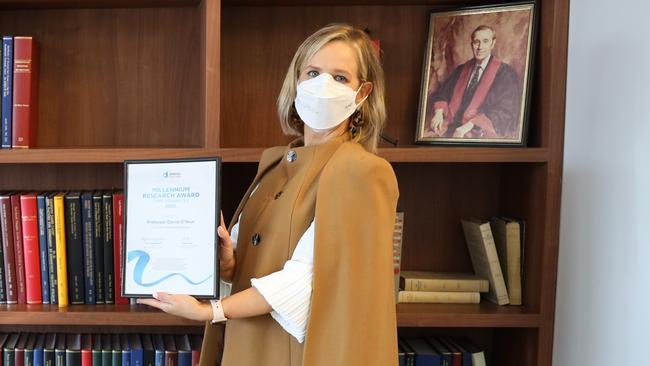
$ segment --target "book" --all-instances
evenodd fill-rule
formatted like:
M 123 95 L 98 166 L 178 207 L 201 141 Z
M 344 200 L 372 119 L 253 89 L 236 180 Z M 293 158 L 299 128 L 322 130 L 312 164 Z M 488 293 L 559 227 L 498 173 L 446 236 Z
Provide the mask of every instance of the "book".
M 413 291 L 399 291 L 398 298 L 398 303 L 480 303 L 480 292 L 435 292 Z
M 154 351 L 154 355 L 155 357 L 154 362 L 155 366 L 165 366 L 165 346 L 163 336 L 158 334 L 152 336 Z
M 192 366 L 192 352 L 188 336 L 186 335 L 177 335 L 173 338 L 175 338 L 175 342 L 178 354 L 178 366 Z
M 111 360 L 112 366 L 123 366 L 122 363 L 122 352 L 121 343 L 119 337 L 119 335 L 115 334 L 111 334 L 111 347 L 112 351 L 111 356 L 112 354 Z
M 69 300 L 71 304 L 84 304 L 85 300 L 85 284 L 83 257 L 83 245 L 81 215 L 81 204 L 79 192 L 70 192 L 65 195 L 64 201 L 65 205 L 65 233 L 67 260 L 67 275 Z
M 16 365 L 15 351 L 16 345 L 18 341 L 20 334 L 16 333 L 12 333 L 7 339 L 3 347 L 3 365 L 7 366 Z
M 25 349 L 27 345 L 28 338 L 30 334 L 28 333 L 21 333 L 19 337 L 16 345 L 14 350 L 15 356 L 15 366 L 25 366 Z M 33 363 L 33 358 L 31 360 Z M 32 356 L 33 357 L 33 353 Z
M 521 259 L 521 238 L 520 225 L 518 221 L 506 218 L 494 217 L 490 220 L 490 224 L 493 234 L 501 267 L 509 297 L 510 305 L 522 305 Z
M 34 366 L 34 347 L 37 335 L 33 333 L 30 333 L 24 346 L 24 358 L 23 362 L 24 366 Z
M 13 47 L 14 41 L 12 36 L 3 36 L 2 61 L 2 86 L 1 127 L 1 144 L 2 148 L 12 148 L 12 122 L 13 100 L 13 63 L 14 59 L 13 54 Z
M 23 240 L 20 198 L 20 193 L 17 193 L 10 196 L 12 214 L 13 236 L 15 262 L 16 266 L 16 282 L 17 298 L 18 304 L 26 304 L 26 286 L 25 263 Z
M 102 339 L 101 341 L 102 335 L 100 334 L 93 334 L 91 338 L 91 366 L 103 366 L 102 361 Z
M 16 266 L 14 248 L 14 232 L 12 220 L 12 215 L 10 194 L 2 194 L 0 197 L 0 228 L 1 232 L 3 249 L 4 279 L 5 283 L 6 299 L 6 304 L 17 304 L 18 300 L 17 289 L 16 270 Z
M 459 273 L 429 272 L 421 271 L 401 271 L 400 288 L 407 291 L 424 291 L 463 292 L 485 292 L 489 291 L 489 281 L 473 274 Z
M 445 337 L 446 342 L 452 346 L 461 353 L 461 358 L 462 362 L 461 363 L 463 366 L 468 365 L 472 365 L 472 354 L 466 350 L 463 346 L 458 343 L 457 339 L 455 339 L 451 337 Z
M 22 237 L 25 271 L 26 295 L 26 304 L 38 304 L 42 303 L 41 277 L 40 254 L 38 219 L 37 221 L 38 209 L 36 195 L 32 193 L 19 195 L 21 215 Z
M 143 351 L 142 342 L 139 334 L 128 334 L 128 341 L 131 351 L 131 355 L 130 366 L 143 366 L 143 356 L 144 358 Z
M 453 344 L 449 342 L 448 341 L 446 337 L 436 337 L 436 339 L 448 349 L 451 354 L 452 364 L 452 366 L 462 366 L 462 354 L 458 348 Z
M 81 366 L 93 366 L 93 357 L 92 338 L 92 334 L 81 334 L 81 345 L 80 343 L 81 350 Z
M 64 197 L 64 193 L 58 193 L 53 196 L 54 208 L 54 222 L 56 259 L 57 281 L 57 298 L 59 307 L 66 307 L 68 303 L 67 259 L 65 230 Z
M 415 353 L 407 343 L 402 338 L 398 338 L 398 347 L 400 347 L 403 351 L 405 355 L 405 365 L 408 366 L 415 366 Z
M 50 302 L 49 262 L 48 253 L 47 233 L 46 224 L 47 226 L 46 213 L 45 193 L 40 192 L 37 196 L 37 213 L 38 233 L 39 253 L 39 257 L 41 281 L 41 292 L 42 290 L 41 298 L 43 304 L 49 304 Z
M 131 348 L 127 338 L 125 334 L 119 334 L 119 339 L 121 347 L 122 357 L 122 366 L 131 366 Z
M 81 366 L 82 359 L 81 352 L 81 334 L 66 334 L 66 343 L 65 360 L 66 366 Z
M 50 300 L 50 304 L 54 305 L 58 305 L 58 286 L 57 267 L 56 244 L 55 217 L 54 212 L 54 193 L 50 192 L 45 195 L 46 225 L 46 234 L 48 257 L 48 271 Z
M 112 339 L 111 335 L 107 334 L 103 334 L 100 338 L 102 346 L 102 361 L 101 365 L 104 366 L 112 366 Z
M 103 222 L 102 199 L 102 192 L 93 192 L 93 217 L 94 227 L 93 232 L 94 236 L 93 245 L 95 249 L 94 251 L 95 285 L 95 296 L 96 304 L 101 304 L 105 303 L 104 264 L 104 249 Z
M 441 356 L 441 361 L 440 366 L 453 366 L 453 360 L 451 351 L 447 347 L 441 343 L 439 341 L 436 337 L 429 337 L 425 339 Z
M 112 218 L 112 192 L 107 191 L 102 194 L 103 229 L 104 239 L 104 288 L 105 304 L 113 304 L 115 291 L 114 290 L 114 243 L 113 239 Z
M 95 281 L 94 228 L 93 201 L 92 193 L 88 192 L 81 193 L 81 225 L 83 253 L 84 292 L 84 302 L 87 304 L 96 304 L 95 291 Z
M 45 338 L 43 350 L 44 364 L 46 366 L 55 366 L 55 356 L 56 338 L 56 334 L 52 333 L 45 334 Z
M 192 349 L 192 366 L 198 366 L 200 362 L 200 358 L 202 345 L 202 337 L 198 335 L 191 335 L 189 336 L 191 351 Z
M 12 148 L 28 148 L 36 145 L 37 128 L 38 118 L 38 73 L 39 69 L 38 54 L 38 42 L 32 37 L 22 37 L 14 36 L 13 92 L 12 129 Z
M 7 304 L 7 296 L 6 287 L 5 280 L 6 282 L 5 276 L 4 247 L 2 241 L 2 232 L 1 234 L 2 229 L 0 227 L 0 304 Z M 0 347 L 2 346 L 0 343 Z
M 398 343 L 398 365 L 401 366 L 406 366 L 406 360 L 405 353 L 402 347 Z
M 429 344 L 423 339 L 417 338 L 405 338 L 405 342 L 411 347 L 415 354 L 415 365 L 420 366 L 438 366 L 442 363 L 441 355 Z
M 45 334 L 37 334 L 33 346 L 33 355 L 34 359 L 33 362 L 33 366 L 45 366 L 44 354 L 45 340 Z
M 122 249 L 124 242 L 123 234 L 124 212 L 124 195 L 122 191 L 113 192 L 113 236 L 114 240 L 113 244 L 114 268 L 115 266 L 114 276 L 115 280 L 114 284 L 115 290 L 115 304 L 129 304 L 129 299 L 122 296 L 122 275 L 123 271 L 122 264 Z
M 458 339 L 458 343 L 466 350 L 471 354 L 472 364 L 474 366 L 486 366 L 486 362 L 484 352 L 475 345 L 466 337 L 461 337 L 463 338 Z
M 155 366 L 155 351 L 153 345 L 152 336 L 149 334 L 144 334 L 141 336 L 142 344 L 143 359 L 142 362 L 143 366 Z
M 164 354 L 165 358 L 164 365 L 167 366 L 178 366 L 178 352 L 174 338 L 172 335 L 167 334 L 163 336 L 164 345 L 165 349 Z
M 476 274 L 489 280 L 490 285 L 490 289 L 486 296 L 487 299 L 499 305 L 505 305 L 509 303 L 509 299 L 496 248 L 489 222 L 481 222 L 477 220 L 462 220 L 462 225 L 471 260 Z
M 394 264 L 395 286 L 396 301 L 397 301 L 400 284 L 401 259 L 402 245 L 403 234 L 404 218 L 404 212 L 397 212 L 392 241 L 393 243 L 393 260 Z

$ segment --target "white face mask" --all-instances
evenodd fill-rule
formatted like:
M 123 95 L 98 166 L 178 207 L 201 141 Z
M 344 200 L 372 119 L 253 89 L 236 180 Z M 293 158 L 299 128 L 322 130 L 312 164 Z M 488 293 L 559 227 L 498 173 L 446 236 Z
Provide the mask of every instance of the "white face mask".
M 334 80 L 330 74 L 323 73 L 314 78 L 306 80 L 298 84 L 295 105 L 298 114 L 302 121 L 314 130 L 328 130 L 338 125 L 352 115 L 357 108 L 365 99 L 359 103 L 355 103 L 357 95 L 361 87 L 356 91 Z

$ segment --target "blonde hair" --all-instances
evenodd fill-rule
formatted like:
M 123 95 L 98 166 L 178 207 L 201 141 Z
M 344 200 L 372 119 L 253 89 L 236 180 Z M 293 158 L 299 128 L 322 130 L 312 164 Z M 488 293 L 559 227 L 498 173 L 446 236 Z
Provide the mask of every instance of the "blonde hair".
M 288 135 L 302 136 L 304 127 L 303 123 L 295 114 L 293 106 L 296 95 L 296 87 L 301 72 L 316 53 L 327 44 L 334 41 L 344 41 L 354 49 L 357 56 L 358 68 L 358 77 L 361 82 L 372 82 L 373 87 L 365 102 L 361 106 L 361 113 L 364 123 L 358 131 L 352 135 L 352 140 L 357 142 L 364 146 L 367 151 L 376 153 L 380 135 L 385 123 L 386 115 L 384 100 L 384 74 L 378 56 L 367 34 L 363 31 L 346 24 L 331 24 L 310 35 L 298 48 L 290 64 L 279 95 L 277 103 L 278 112 L 283 132 Z

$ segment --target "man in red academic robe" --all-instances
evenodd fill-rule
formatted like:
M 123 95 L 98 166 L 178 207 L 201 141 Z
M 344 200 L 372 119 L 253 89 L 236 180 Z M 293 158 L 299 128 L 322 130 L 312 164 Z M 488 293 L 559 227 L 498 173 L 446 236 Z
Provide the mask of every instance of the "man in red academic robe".
M 496 34 L 492 28 L 483 24 L 472 32 L 471 42 L 474 58 L 456 68 L 438 90 L 431 94 L 429 100 L 433 108 L 433 116 L 428 127 L 438 136 L 461 138 L 508 138 L 515 139 L 519 137 L 519 125 L 521 89 L 518 75 L 512 67 L 491 54 L 496 42 Z

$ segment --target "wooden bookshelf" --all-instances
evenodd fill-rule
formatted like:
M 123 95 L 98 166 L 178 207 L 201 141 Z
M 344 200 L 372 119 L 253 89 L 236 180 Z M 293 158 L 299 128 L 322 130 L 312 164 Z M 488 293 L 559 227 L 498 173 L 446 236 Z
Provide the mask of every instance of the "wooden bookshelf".
M 398 140 L 397 147 L 382 143 L 379 154 L 394 165 L 401 191 L 398 209 L 405 212 L 402 269 L 471 272 L 472 267 L 459 223 L 460 218 L 505 215 L 526 220 L 523 295 L 523 306 L 501 307 L 485 302 L 477 305 L 401 304 L 397 306 L 399 334 L 466 334 L 486 350 L 492 365 L 551 366 L 555 305 L 564 126 L 567 42 L 569 3 L 563 0 L 538 0 L 539 20 L 527 148 L 416 146 L 414 142 L 428 12 L 438 5 L 486 4 L 482 1 L 438 0 L 297 0 L 50 0 L 0 1 L 0 33 L 31 35 L 41 42 L 40 94 L 38 148 L 0 151 L 0 190 L 54 190 L 123 188 L 123 160 L 221 155 L 224 160 L 222 204 L 228 220 L 255 172 L 256 163 L 265 147 L 285 144 L 292 139 L 281 134 L 274 108 L 282 79 L 297 45 L 312 32 L 329 22 L 347 22 L 370 30 L 373 37 L 381 39 L 387 86 L 388 136 Z M 148 329 L 201 331 L 202 325 L 138 306 L 71 306 L 64 310 L 49 305 L 7 306 L 0 306 L 0 331 L 16 331 L 108 331 Z

